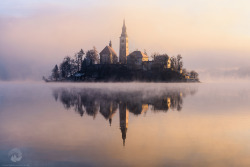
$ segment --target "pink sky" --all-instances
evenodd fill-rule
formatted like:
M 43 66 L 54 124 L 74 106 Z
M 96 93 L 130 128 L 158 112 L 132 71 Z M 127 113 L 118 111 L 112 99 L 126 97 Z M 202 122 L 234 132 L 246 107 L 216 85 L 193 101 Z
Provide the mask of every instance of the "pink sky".
M 247 8 L 250 4 L 250 2 L 243 0 L 236 1 L 228 0 L 191 0 L 189 1 L 181 0 L 166 2 L 162 0 L 157 1 L 149 0 L 144 1 L 140 0 L 117 1 L 113 0 L 101 1 L 80 1 L 76 0 L 72 1 L 14 1 L 0 1 L 0 70 L 13 78 L 30 78 L 40 79 L 42 75 L 48 75 L 54 65 L 59 64 L 66 55 L 72 56 L 82 48 L 86 51 L 96 45 L 99 52 L 112 40 L 115 51 L 119 54 L 119 38 L 121 31 L 123 17 L 125 18 L 129 37 L 129 51 L 131 52 L 137 49 L 142 50 L 146 49 L 149 55 L 154 52 L 166 53 L 170 56 L 182 54 L 184 61 L 184 65 L 189 69 L 194 69 L 201 73 L 205 71 L 222 70 L 231 70 L 249 66 L 250 58 L 250 50 L 249 46 L 250 38 L 250 13 Z

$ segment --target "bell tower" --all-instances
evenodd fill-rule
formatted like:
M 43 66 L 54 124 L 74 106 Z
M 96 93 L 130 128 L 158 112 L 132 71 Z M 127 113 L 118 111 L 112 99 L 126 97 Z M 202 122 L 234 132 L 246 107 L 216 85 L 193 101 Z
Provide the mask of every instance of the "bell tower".
M 120 38 L 120 45 L 119 58 L 119 62 L 122 64 L 126 64 L 127 62 L 127 57 L 129 53 L 128 46 L 128 38 L 126 30 L 125 21 L 125 20 L 124 18 L 123 23 L 122 32 Z

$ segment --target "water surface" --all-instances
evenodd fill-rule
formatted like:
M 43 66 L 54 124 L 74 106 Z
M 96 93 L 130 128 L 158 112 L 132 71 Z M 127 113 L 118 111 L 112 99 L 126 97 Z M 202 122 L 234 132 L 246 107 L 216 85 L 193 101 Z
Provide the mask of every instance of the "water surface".
M 41 166 L 141 166 L 250 166 L 250 110 L 250 87 L 246 84 L 241 83 L 233 84 L 190 84 L 148 83 L 71 83 L 60 84 L 54 83 L 49 84 L 43 83 L 7 83 L 0 83 L 0 164 L 4 166 L 8 165 Z M 18 148 L 22 153 L 22 159 L 17 162 L 12 162 L 8 154 L 12 148 Z

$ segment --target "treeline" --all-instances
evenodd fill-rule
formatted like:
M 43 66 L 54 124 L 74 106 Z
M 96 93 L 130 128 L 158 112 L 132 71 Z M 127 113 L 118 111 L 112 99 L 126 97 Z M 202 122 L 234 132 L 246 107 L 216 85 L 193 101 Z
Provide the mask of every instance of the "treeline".
M 66 56 L 60 64 L 55 66 L 52 70 L 51 76 L 47 80 L 44 76 L 43 79 L 46 81 L 55 81 L 70 80 L 74 80 L 71 78 L 77 77 L 81 78 L 85 74 L 84 79 L 89 76 L 93 75 L 97 75 L 97 78 L 108 78 L 116 76 L 121 79 L 122 77 L 134 79 L 136 74 L 137 79 L 143 78 L 150 81 L 150 78 L 155 78 L 157 76 L 167 81 L 168 76 L 170 80 L 177 79 L 186 80 L 190 79 L 192 80 L 199 81 L 199 75 L 195 70 L 190 71 L 186 70 L 183 66 L 183 59 L 181 55 L 174 56 L 170 57 L 166 54 L 153 53 L 151 56 L 153 62 L 151 62 L 152 64 L 151 72 L 147 71 L 151 76 L 143 74 L 143 76 L 139 77 L 140 73 L 134 74 L 136 68 L 128 68 L 131 67 L 137 66 L 136 62 L 137 62 L 136 58 L 129 61 L 128 67 L 124 71 L 123 66 L 117 66 L 120 68 L 114 68 L 114 66 L 110 69 L 103 66 L 101 72 L 91 68 L 91 64 L 100 64 L 100 58 L 97 49 L 94 47 L 86 52 L 82 48 L 79 52 L 75 53 L 73 57 Z M 109 76 L 104 74 L 108 73 L 110 70 L 114 72 Z M 167 69 L 169 75 L 165 75 L 165 74 Z M 146 51 L 143 52 L 147 55 Z M 164 75 L 162 77 L 159 75 Z
M 148 105 L 146 106 L 152 105 L 152 112 L 166 112 L 171 109 L 174 110 L 181 111 L 183 104 L 183 98 L 187 95 L 196 93 L 196 89 L 169 90 L 165 90 L 158 94 L 150 91 L 144 92 L 146 91 L 137 91 L 133 92 L 127 91 L 116 91 L 110 92 L 103 89 L 93 89 L 85 88 L 81 89 L 53 89 L 53 95 L 56 101 L 59 100 L 67 110 L 68 109 L 72 108 L 82 116 L 86 113 L 88 115 L 95 116 L 99 112 L 108 120 L 109 115 L 118 109 L 119 104 L 126 104 L 128 111 L 136 115 L 140 115 L 143 110 L 143 106 Z
M 170 59 L 171 64 L 170 65 L 172 71 L 180 72 L 181 70 L 182 75 L 187 76 L 188 76 L 193 79 L 199 80 L 199 74 L 195 71 L 193 70 L 189 71 L 185 68 L 183 68 L 183 59 L 181 55 L 179 54 L 176 56 L 169 57 L 167 54 L 160 54 L 155 52 L 155 53 L 152 54 L 151 57 L 154 61 L 159 63 L 159 64 L 163 62 L 166 62 L 166 60 Z
M 85 53 L 83 49 L 82 49 L 72 57 L 68 56 L 65 57 L 59 66 L 59 68 L 57 64 L 52 70 L 52 73 L 50 77 L 49 76 L 49 80 L 56 81 L 64 79 L 69 77 L 76 73 L 81 71 L 82 63 L 87 61 L 90 64 L 97 64 L 100 62 L 99 55 L 98 51 L 97 51 L 96 47 L 92 47 L 94 48 L 89 50 Z M 45 80 L 45 77 L 44 78 Z

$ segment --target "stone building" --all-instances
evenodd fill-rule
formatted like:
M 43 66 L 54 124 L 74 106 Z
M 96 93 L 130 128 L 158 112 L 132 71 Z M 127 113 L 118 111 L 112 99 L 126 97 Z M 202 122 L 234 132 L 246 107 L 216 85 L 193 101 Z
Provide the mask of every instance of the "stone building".
M 100 53 L 100 64 L 114 64 L 118 63 L 118 57 L 113 48 L 112 49 L 112 44 L 110 40 L 109 46 L 106 46 Z
M 142 52 L 140 51 L 135 51 L 133 52 L 127 56 L 127 64 L 129 68 L 142 68 L 142 63 L 148 61 L 148 56 Z

